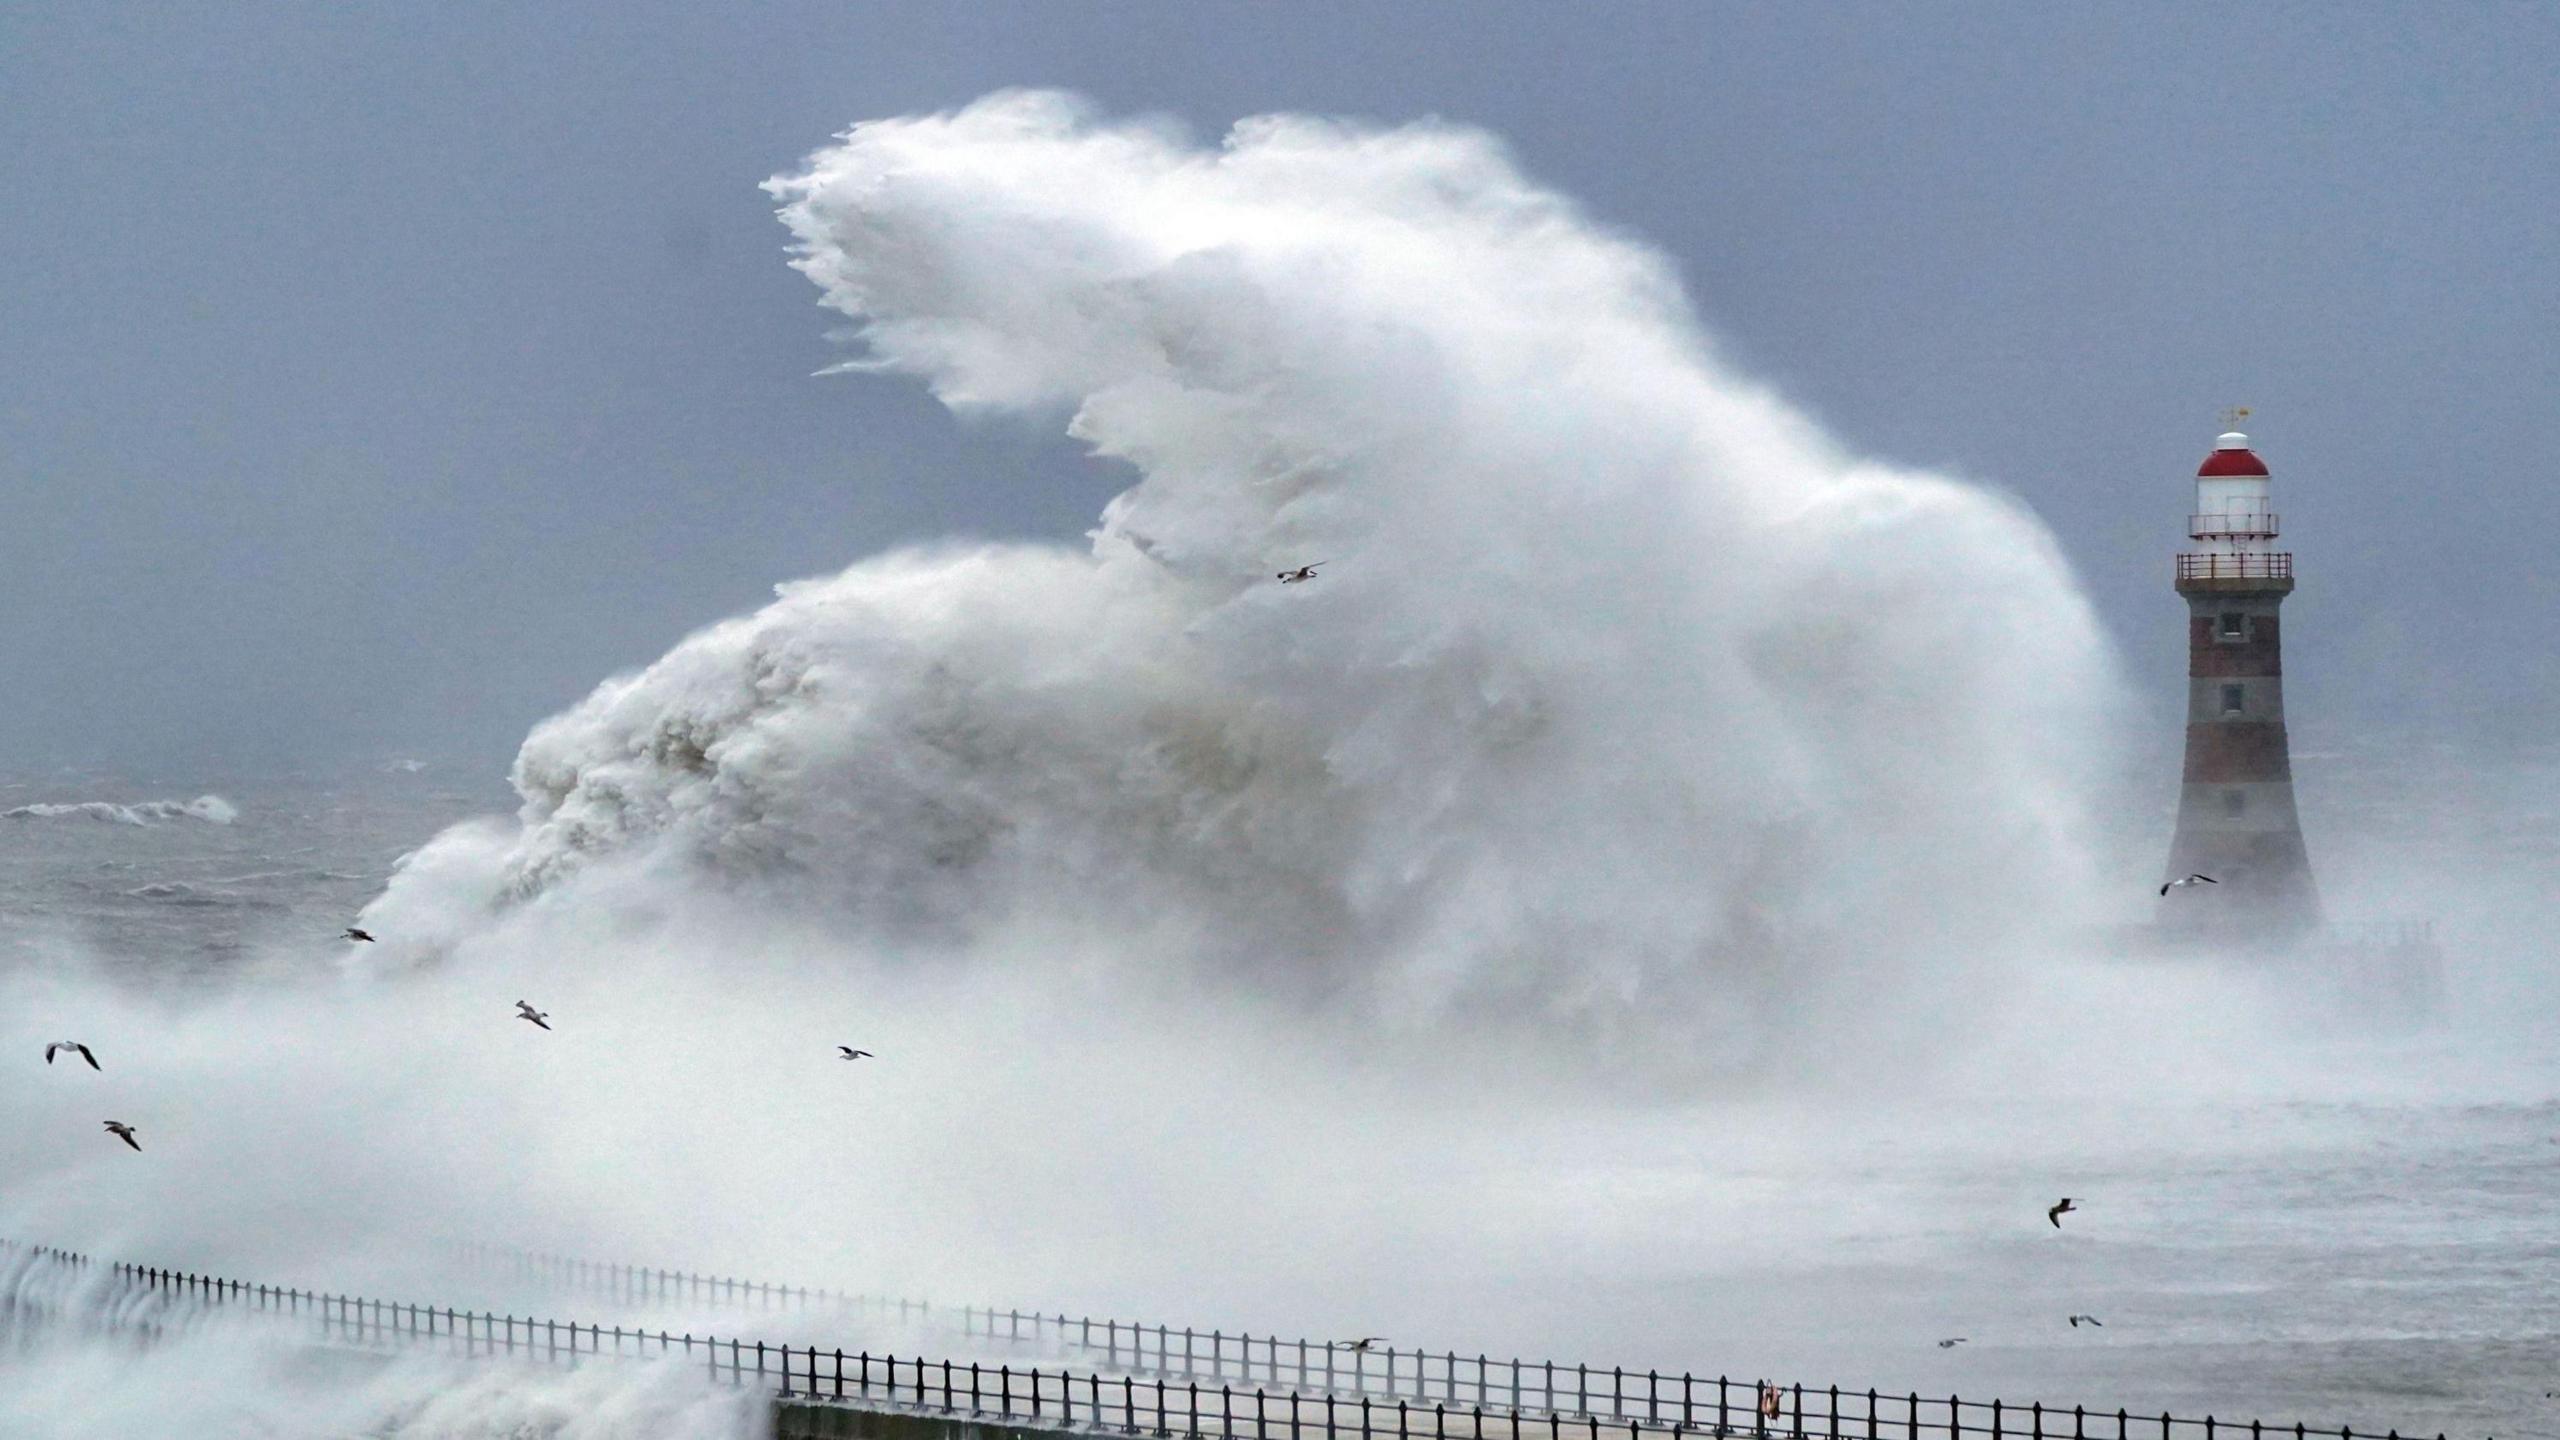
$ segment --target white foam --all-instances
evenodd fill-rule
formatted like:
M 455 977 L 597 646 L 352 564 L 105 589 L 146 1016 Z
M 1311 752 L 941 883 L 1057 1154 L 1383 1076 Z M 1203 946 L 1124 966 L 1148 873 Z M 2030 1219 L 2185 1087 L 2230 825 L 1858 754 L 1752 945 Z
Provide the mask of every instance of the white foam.
M 686 878 L 769 884 L 777 901 L 901 943 L 1029 925 L 1118 942 L 1147 970 L 1200 970 L 1396 1018 L 1494 1010 L 1613 1033 L 1754 1019 L 1827 988 L 1860 1005 L 1915 974 L 1936 994 L 2074 908 L 2083 877 L 2085 786 L 2111 689 L 2098 629 L 2046 530 L 2021 506 L 1988 490 L 1847 455 L 1796 410 L 1714 359 L 1665 261 L 1522 176 L 1490 136 L 1440 124 L 1377 130 L 1296 116 L 1260 117 L 1205 149 L 1150 123 L 1102 121 L 1056 93 L 1006 93 L 951 114 L 866 123 L 771 187 L 824 303 L 860 320 L 870 368 L 919 377 L 953 407 L 1049 416 L 1136 475 L 1082 551 L 1039 545 L 911 549 L 788 586 L 761 612 L 712 627 L 535 730 L 518 758 L 519 826 L 454 832 L 410 861 L 366 920 L 375 932 L 456 939 L 499 901 L 553 892 L 603 856 L 659 868 L 662 899 Z M 1276 570 L 1326 561 L 1312 584 L 1278 586 Z
M 237 819 L 237 808 L 218 795 L 205 795 L 189 801 L 163 800 L 123 803 L 96 801 L 61 803 L 36 803 L 0 810 L 0 818 L 20 820 L 75 819 L 143 826 L 174 820 L 188 819 L 228 826 Z

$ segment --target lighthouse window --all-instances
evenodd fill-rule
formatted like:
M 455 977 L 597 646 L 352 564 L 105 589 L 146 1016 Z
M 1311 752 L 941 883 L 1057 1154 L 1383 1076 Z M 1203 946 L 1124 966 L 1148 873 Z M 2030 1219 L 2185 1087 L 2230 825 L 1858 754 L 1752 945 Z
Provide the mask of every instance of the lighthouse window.
M 2241 612 L 2222 612 L 2219 617 L 2219 634 L 2221 638 L 2238 640 L 2246 636 L 2246 615 Z
M 2226 684 L 2220 687 L 2220 701 L 2222 714 L 2233 715 L 2242 713 L 2245 709 L 2244 696 L 2244 687 L 2239 684 Z
M 2237 789 L 2226 789 L 2222 797 L 2226 815 L 2235 816 L 2242 814 L 2245 808 L 2246 796 L 2244 791 Z

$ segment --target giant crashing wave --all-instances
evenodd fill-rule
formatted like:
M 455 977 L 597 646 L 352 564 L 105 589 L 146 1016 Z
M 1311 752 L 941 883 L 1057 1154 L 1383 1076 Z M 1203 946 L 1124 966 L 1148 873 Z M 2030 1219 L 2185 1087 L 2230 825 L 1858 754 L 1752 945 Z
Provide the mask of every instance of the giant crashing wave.
M 1847 456 L 1802 416 L 1713 357 L 1666 262 L 1526 179 L 1491 136 L 1439 123 L 1380 129 L 1294 116 L 1253 118 L 1207 149 L 1162 122 L 1110 121 L 1056 92 L 1003 92 L 953 113 L 861 123 L 769 188 L 824 304 L 857 320 L 867 355 L 840 368 L 918 376 L 954 410 L 1072 416 L 1068 432 L 1136 473 L 1083 549 L 1037 544 L 908 549 L 787 586 L 760 612 L 713 626 L 534 730 L 515 765 L 518 821 L 459 826 L 410 859 L 365 917 L 371 929 L 454 941 L 620 869 L 824 916 L 837 930 L 967 954 L 974 938 L 1021 925 L 1397 1023 L 1492 1010 L 1611 1033 L 1823 987 L 1870 1002 L 2015 949 L 2084 890 L 2087 786 L 2112 672 L 2089 609 L 2043 526 L 1999 494 Z M 1320 559 L 1314 583 L 1277 586 L 1276 571 Z

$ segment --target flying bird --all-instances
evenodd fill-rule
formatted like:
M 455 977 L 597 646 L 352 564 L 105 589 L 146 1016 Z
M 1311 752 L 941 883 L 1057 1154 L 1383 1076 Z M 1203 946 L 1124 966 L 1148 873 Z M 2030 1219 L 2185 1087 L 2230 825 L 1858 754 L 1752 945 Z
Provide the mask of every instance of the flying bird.
M 2214 878 L 2203 874 L 2191 874 L 2186 877 L 2165 882 L 2160 889 L 2159 894 L 2164 897 L 2172 889 L 2189 887 L 2199 884 L 2219 884 Z
M 2069 1323 L 2074 1329 L 2084 1324 L 2103 1329 L 2102 1323 L 2094 1316 L 2082 1314 L 2076 1314 L 2068 1317 Z
M 875 1058 L 872 1052 L 855 1049 L 849 1046 L 839 1045 L 842 1060 L 851 1061 L 862 1058 Z
M 1938 1348 L 1945 1349 L 1951 1349 L 1960 1344 L 1967 1343 L 1968 1337 L 1953 1337 L 1941 1339 L 1937 1341 Z
M 1377 1346 L 1389 1344 L 1387 1337 L 1377 1337 L 1371 1336 L 1347 1342 L 1336 1342 L 1340 1347 L 1359 1352 L 1366 1352 Z
M 102 1068 L 89 1048 L 84 1043 L 73 1041 L 64 1041 L 50 1044 L 45 1048 L 45 1061 L 50 1065 L 59 1051 L 67 1051 L 76 1052 L 94 1070 Z
M 1310 563 L 1294 569 L 1278 572 L 1276 578 L 1283 584 L 1296 584 L 1315 579 L 1315 572 L 1321 564 L 1329 562 L 1318 561 Z
M 119 1138 L 138 1153 L 141 1149 L 136 1139 L 133 1127 L 125 1122 L 111 1120 L 104 1122 L 105 1130 Z
M 342 938 L 350 941 L 374 943 L 375 938 L 362 928 L 351 926 L 344 930 Z
M 547 1012 L 538 1011 L 527 1002 L 520 1000 L 518 1004 L 519 1018 L 535 1024 L 546 1031 L 550 1029 L 546 1022 Z
M 2075 1212 L 2078 1208 L 2071 1197 L 2064 1197 L 2053 1206 L 2049 1208 L 2048 1215 L 2049 1220 L 2056 1229 L 2061 1228 L 2060 1218 L 2063 1214 Z

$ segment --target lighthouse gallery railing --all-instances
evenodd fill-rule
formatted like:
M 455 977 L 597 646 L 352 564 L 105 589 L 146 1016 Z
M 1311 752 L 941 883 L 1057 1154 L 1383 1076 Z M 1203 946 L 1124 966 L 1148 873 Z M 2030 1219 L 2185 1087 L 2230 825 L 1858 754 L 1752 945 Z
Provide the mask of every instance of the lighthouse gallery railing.
M 2203 580 L 2292 580 L 2292 553 L 2236 553 L 2184 552 L 2177 555 L 2177 578 L 2180 582 Z

